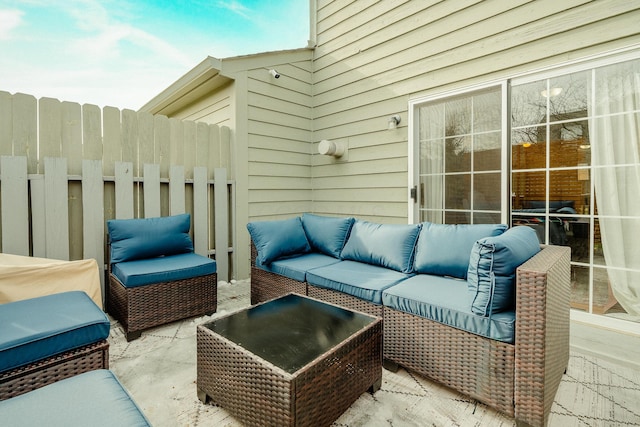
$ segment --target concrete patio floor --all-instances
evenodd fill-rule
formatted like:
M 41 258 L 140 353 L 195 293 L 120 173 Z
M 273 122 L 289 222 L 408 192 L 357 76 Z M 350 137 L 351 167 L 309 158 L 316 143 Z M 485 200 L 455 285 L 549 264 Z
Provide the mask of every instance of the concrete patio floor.
M 232 283 L 221 282 L 218 287 L 218 310 L 214 315 L 181 321 L 148 330 L 137 340 L 127 343 L 118 322 L 113 321 L 110 338 L 110 367 L 128 390 L 154 426 L 238 426 L 242 425 L 222 408 L 199 402 L 196 390 L 196 325 L 249 305 L 249 280 Z M 549 427 L 588 426 L 640 425 L 640 372 L 636 360 L 640 350 L 640 337 L 628 336 L 579 324 L 571 324 L 571 355 L 568 371 L 564 377 L 552 408 Z M 400 368 L 397 374 L 384 370 L 382 388 L 373 395 L 365 393 L 333 424 L 337 427 L 420 426 L 514 426 L 514 420 L 468 397 Z

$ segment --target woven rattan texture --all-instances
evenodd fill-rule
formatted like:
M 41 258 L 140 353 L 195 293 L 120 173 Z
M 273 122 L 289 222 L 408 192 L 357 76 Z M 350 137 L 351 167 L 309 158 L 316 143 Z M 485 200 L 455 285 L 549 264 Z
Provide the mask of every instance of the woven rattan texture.
M 0 400 L 8 399 L 69 377 L 93 370 L 109 368 L 109 345 L 106 339 L 98 342 L 75 349 L 11 370 L 0 373 Z
M 485 338 L 410 314 L 386 308 L 384 312 L 384 357 L 468 395 L 512 416 L 514 412 L 513 404 L 514 376 L 514 346 L 512 345 Z
M 365 300 L 334 290 L 322 288 L 309 284 L 307 286 L 308 296 L 318 299 L 356 311 L 363 312 L 374 316 L 381 317 L 383 316 L 383 306 L 375 304 Z
M 168 323 L 185 318 L 214 313 L 217 308 L 217 274 L 213 274 L 169 282 L 164 282 L 142 286 L 127 288 L 112 274 L 110 274 L 110 283 L 107 301 L 107 309 L 122 325 L 127 335 L 132 335 L 148 328 Z
M 380 383 L 382 374 L 381 359 L 381 321 L 378 320 L 320 357 L 294 374 L 290 374 L 255 356 L 241 347 L 200 326 L 197 332 L 197 385 L 201 394 L 210 397 L 214 403 L 226 409 L 246 426 L 328 426 L 336 419 L 365 391 Z
M 251 267 L 251 304 L 256 304 L 270 300 L 291 293 L 296 293 L 302 295 L 307 295 L 307 286 L 306 282 L 301 282 L 255 267 Z
M 517 419 L 531 425 L 546 425 L 547 421 L 556 392 L 569 361 L 569 340 L 570 268 L 564 268 L 570 264 L 570 251 L 569 247 L 549 246 L 517 269 L 516 325 L 515 408 L 515 415 Z

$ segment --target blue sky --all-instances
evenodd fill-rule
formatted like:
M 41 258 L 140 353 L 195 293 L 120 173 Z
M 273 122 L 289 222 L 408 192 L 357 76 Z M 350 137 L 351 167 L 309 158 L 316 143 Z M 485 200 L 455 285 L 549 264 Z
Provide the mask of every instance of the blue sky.
M 38 98 L 49 97 L 61 100 L 132 109 L 136 110 L 175 81 L 208 56 L 222 58 L 271 51 L 306 47 L 309 36 L 309 0 L 157 0 L 0 0 L 0 91 L 28 93 Z

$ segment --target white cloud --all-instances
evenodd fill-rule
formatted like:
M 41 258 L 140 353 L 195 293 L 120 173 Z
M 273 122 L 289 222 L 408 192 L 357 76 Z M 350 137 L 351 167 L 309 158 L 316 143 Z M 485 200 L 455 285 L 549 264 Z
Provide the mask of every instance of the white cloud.
M 251 10 L 238 1 L 234 0 L 222 0 L 217 3 L 220 8 L 226 9 L 246 19 L 250 19 L 249 14 Z
M 11 32 L 21 24 L 22 20 L 23 12 L 19 10 L 11 9 L 6 9 L 4 10 L 0 10 L 0 40 L 7 40 L 11 38 Z

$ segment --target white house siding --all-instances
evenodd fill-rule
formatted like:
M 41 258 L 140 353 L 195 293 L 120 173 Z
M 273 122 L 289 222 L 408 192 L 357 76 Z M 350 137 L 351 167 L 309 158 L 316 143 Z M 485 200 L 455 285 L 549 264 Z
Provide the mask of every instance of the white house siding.
M 233 100 L 234 84 L 232 82 L 215 91 L 196 100 L 192 103 L 172 113 L 171 116 L 183 120 L 200 121 L 221 126 L 230 126 L 234 111 L 233 106 Z
M 420 1 L 412 0 L 317 0 L 317 29 L 313 68 L 313 143 L 326 139 L 348 144 L 348 154 L 343 161 L 314 154 L 312 163 L 313 211 L 326 214 L 349 215 L 385 222 L 406 222 L 408 193 L 407 122 L 407 104 L 411 97 L 438 93 L 499 79 L 640 43 L 640 2 L 621 0 L 537 0 L 533 1 L 491 0 Z M 387 130 L 387 118 L 398 113 L 403 119 L 397 130 Z

